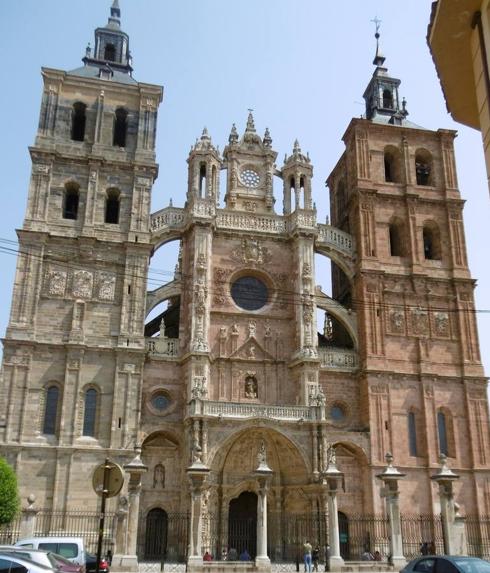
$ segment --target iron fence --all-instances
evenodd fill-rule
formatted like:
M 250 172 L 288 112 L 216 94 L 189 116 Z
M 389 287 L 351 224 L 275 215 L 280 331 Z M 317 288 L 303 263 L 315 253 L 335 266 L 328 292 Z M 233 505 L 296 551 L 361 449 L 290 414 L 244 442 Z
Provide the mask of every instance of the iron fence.
M 38 512 L 36 518 L 34 535 L 37 537 L 47 536 L 70 537 L 83 537 L 87 551 L 91 553 L 96 553 L 97 549 L 100 516 L 100 512 L 76 511 L 55 511 L 43 509 Z M 115 533 L 115 513 L 106 513 L 105 517 L 104 534 L 102 548 L 103 555 L 113 554 L 113 550 Z
M 426 544 L 426 549 L 429 554 L 444 554 L 444 541 L 441 515 L 435 515 L 425 514 L 419 515 L 413 514 L 401 514 L 401 526 L 403 549 L 403 554 L 408 560 L 421 555 L 423 549 L 423 545 Z
M 187 556 L 189 539 L 190 513 L 168 513 L 162 510 L 158 511 L 152 510 L 145 516 L 141 516 L 139 521 L 138 540 L 138 548 L 137 552 L 141 559 L 149 561 L 170 562 L 184 562 Z
M 490 560 L 490 515 L 478 516 L 469 515 L 465 519 L 465 527 L 468 555 L 479 557 Z
M 19 514 L 11 523 L 2 525 L 0 527 L 0 545 L 4 544 L 6 545 L 14 543 L 19 537 L 20 533 L 20 527 L 21 517 Z
M 358 515 L 349 516 L 347 520 L 342 520 L 339 524 L 340 550 L 342 557 L 346 560 L 360 560 L 366 551 L 374 554 L 377 550 L 383 559 L 387 559 L 389 552 L 389 521 L 387 516 L 379 515 Z

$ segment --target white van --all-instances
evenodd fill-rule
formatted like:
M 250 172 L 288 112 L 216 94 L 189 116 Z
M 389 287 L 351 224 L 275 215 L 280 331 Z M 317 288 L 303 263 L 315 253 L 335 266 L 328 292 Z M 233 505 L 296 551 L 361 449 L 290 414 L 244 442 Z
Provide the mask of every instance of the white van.
M 85 566 L 86 558 L 83 538 L 75 537 L 59 537 L 52 536 L 48 537 L 38 537 L 19 539 L 13 546 L 47 550 L 62 556 L 74 563 Z

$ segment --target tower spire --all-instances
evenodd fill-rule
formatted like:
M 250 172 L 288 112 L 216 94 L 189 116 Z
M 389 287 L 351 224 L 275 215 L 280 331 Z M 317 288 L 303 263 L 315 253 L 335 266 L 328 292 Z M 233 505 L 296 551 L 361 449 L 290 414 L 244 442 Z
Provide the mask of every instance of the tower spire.
M 378 67 L 382 67 L 384 63 L 385 59 L 381 51 L 380 46 L 379 40 L 380 36 L 379 29 L 380 29 L 380 25 L 382 21 L 376 17 L 372 21 L 376 27 L 375 35 L 376 41 L 376 52 L 375 56 L 373 60 L 373 65 Z
M 113 0 L 112 7 L 111 5 L 110 12 L 110 17 L 108 22 L 108 26 L 111 27 L 115 27 L 119 28 L 120 27 L 120 23 L 121 11 L 119 5 L 119 1 L 117 0 Z

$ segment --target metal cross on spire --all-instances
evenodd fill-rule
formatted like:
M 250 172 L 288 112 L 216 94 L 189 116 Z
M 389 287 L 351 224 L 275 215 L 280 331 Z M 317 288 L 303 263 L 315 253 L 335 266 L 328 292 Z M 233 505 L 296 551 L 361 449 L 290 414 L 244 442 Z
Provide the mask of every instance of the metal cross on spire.
M 375 32 L 375 36 L 378 37 L 379 37 L 379 33 L 380 25 L 382 22 L 382 20 L 378 19 L 377 14 L 374 19 L 371 20 L 371 22 L 375 23 L 376 30 Z

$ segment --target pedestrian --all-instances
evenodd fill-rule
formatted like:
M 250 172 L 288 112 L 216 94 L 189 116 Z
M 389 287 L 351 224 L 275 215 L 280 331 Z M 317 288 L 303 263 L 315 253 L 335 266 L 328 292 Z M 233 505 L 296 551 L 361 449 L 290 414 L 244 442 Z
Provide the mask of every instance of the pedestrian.
M 420 551 L 422 555 L 428 555 L 429 553 L 428 543 L 426 542 L 422 542 L 420 546 Z
M 238 553 L 236 549 L 232 547 L 229 550 L 227 560 L 230 561 L 237 561 L 238 559 Z
M 249 554 L 247 549 L 245 548 L 240 555 L 239 558 L 240 561 L 250 561 L 251 559 L 250 554 Z
M 320 553 L 320 549 L 318 545 L 316 545 L 312 552 L 312 557 L 313 571 L 317 572 L 318 570 L 318 566 Z
M 382 559 L 382 558 L 381 554 L 379 550 L 376 550 L 373 555 L 374 561 L 381 561 Z
M 222 549 L 221 556 L 221 560 L 226 562 L 228 553 L 226 547 Z
M 373 561 L 374 559 L 374 558 L 372 554 L 367 547 L 361 556 L 361 560 L 364 561 Z
M 329 544 L 326 544 L 325 547 L 325 572 L 329 572 L 330 570 L 330 548 Z
M 310 541 L 306 540 L 303 546 L 304 564 L 304 569 L 305 573 L 311 573 L 312 571 L 312 545 L 308 542 Z
M 212 555 L 208 552 L 210 551 L 206 551 L 204 555 L 203 556 L 203 561 L 212 561 Z

